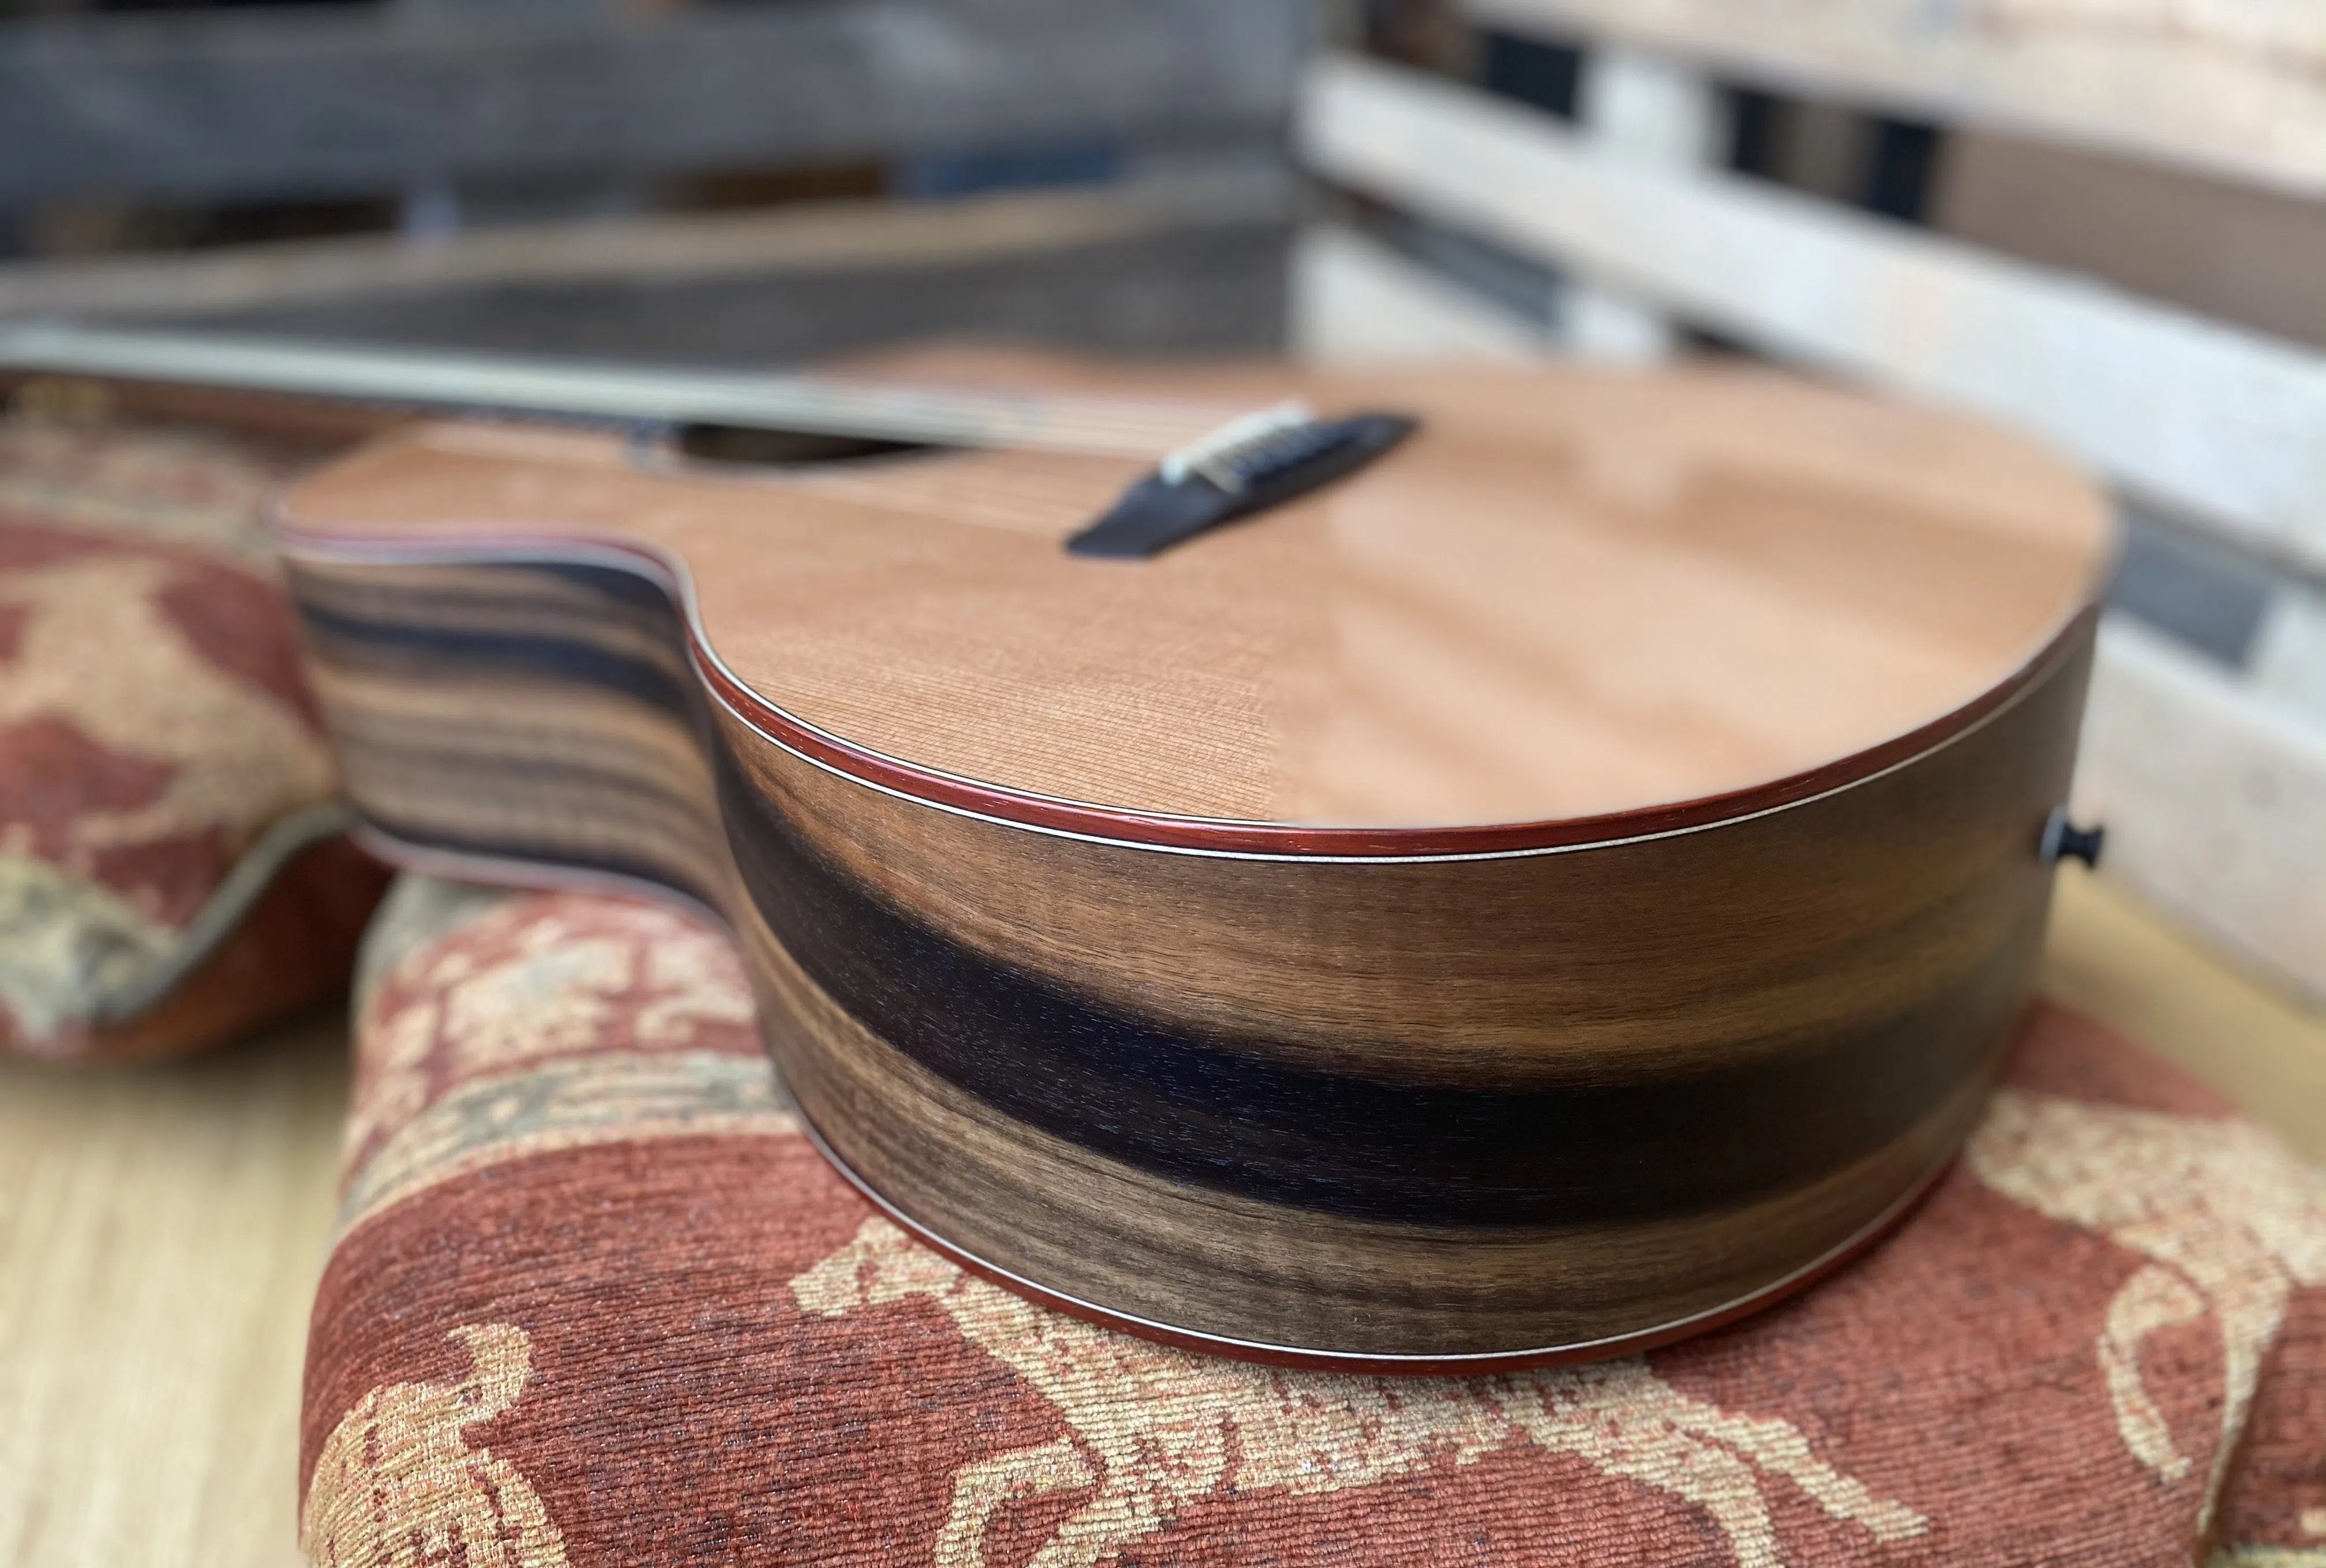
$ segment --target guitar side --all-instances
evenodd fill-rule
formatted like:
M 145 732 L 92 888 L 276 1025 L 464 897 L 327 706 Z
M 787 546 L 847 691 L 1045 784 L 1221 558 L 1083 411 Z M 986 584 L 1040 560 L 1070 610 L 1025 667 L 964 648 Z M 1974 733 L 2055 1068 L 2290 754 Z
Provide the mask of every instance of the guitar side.
M 358 543 L 291 537 L 285 549 L 321 696 L 353 799 L 391 857 L 506 881 L 599 877 L 684 894 L 723 915 L 747 957 L 772 1055 L 827 1152 L 889 1210 L 978 1268 L 1068 1309 L 1161 1338 L 1300 1364 L 1442 1371 L 1621 1353 L 1704 1327 L 1776 1298 L 1875 1237 L 1945 1164 L 1973 1118 L 2032 979 L 2051 887 L 2037 841 L 2066 789 L 2094 622 L 2078 617 L 1993 704 L 1878 770 L 1731 815 L 1565 842 L 1406 855 L 1218 848 L 1076 829 L 915 790 L 817 750 L 721 667 L 689 617 L 683 572 L 651 551 L 610 544 Z

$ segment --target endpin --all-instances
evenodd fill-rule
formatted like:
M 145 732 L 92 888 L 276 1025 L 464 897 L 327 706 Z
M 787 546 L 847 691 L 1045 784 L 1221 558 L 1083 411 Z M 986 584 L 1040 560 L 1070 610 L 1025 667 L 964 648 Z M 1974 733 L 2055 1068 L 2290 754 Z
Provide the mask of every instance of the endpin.
M 2039 849 L 2041 859 L 2047 864 L 2064 859 L 2080 860 L 2089 867 L 2096 867 L 2102 849 L 2106 830 L 2102 825 L 2082 829 L 2073 826 L 2065 807 L 2055 807 L 2047 817 Z

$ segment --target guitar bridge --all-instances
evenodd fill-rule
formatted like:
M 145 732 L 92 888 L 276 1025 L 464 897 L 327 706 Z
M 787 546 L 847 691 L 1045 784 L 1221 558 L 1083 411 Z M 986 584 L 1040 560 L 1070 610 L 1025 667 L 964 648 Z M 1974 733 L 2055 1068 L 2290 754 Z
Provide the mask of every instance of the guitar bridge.
M 1362 467 L 1394 446 L 1418 425 L 1410 416 L 1376 413 L 1322 421 L 1302 403 L 1288 402 L 1241 417 L 1166 457 L 1154 471 L 1133 485 L 1105 515 L 1065 543 L 1070 553 L 1096 557 L 1137 558 L 1149 557 L 1208 528 L 1284 503 Z

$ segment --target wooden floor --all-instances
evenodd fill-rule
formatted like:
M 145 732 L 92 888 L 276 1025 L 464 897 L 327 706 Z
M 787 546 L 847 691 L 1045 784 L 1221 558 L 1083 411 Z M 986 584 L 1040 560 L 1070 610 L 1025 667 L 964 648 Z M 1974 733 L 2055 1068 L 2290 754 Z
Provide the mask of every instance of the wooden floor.
M 308 1310 L 332 1218 L 337 1146 L 347 1087 L 344 1027 L 328 1014 L 187 1066 L 75 1075 L 14 1065 L 0 1069 L 0 1566 L 23 1568 L 128 1568 L 134 1564 L 268 1568 L 297 1563 L 293 1524 L 297 1409 Z
M 2241 972 L 2164 922 L 2114 884 L 2070 871 L 2061 876 L 2043 983 L 2051 996 L 2110 1022 L 2239 1104 L 2313 1162 L 2326 1162 L 2326 1017 Z
M 189 1067 L 80 1075 L 0 1067 L 0 1568 L 105 1568 L 145 1563 L 251 1568 L 293 1563 L 295 1410 L 308 1302 L 330 1225 L 334 1160 L 346 1085 L 342 1031 L 320 1019 Z M 2160 924 L 2106 884 L 2063 874 L 2046 976 L 2050 992 L 2129 1031 L 2246 1104 L 2314 1159 L 2326 1160 L 2326 1018 L 2298 1010 Z

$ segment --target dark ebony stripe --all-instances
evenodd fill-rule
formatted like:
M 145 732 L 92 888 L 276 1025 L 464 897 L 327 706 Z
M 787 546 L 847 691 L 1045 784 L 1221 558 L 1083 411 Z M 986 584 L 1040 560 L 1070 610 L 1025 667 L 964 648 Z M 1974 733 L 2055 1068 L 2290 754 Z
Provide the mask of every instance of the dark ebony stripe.
M 329 578 L 317 593 L 294 578 L 294 595 L 310 645 L 322 659 L 360 668 L 390 668 L 423 677 L 432 674 L 477 680 L 515 675 L 563 681 L 609 689 L 698 722 L 699 696 L 683 664 L 683 639 L 677 615 L 658 586 L 620 568 L 560 564 L 502 567 L 513 575 L 553 577 L 599 595 L 605 619 L 624 621 L 673 650 L 670 660 L 653 660 L 588 641 L 589 617 L 576 606 L 555 606 L 576 620 L 575 636 L 561 637 L 535 632 L 498 632 L 431 624 L 430 610 L 442 595 L 366 586 L 358 609 L 326 603 Z M 535 600 L 526 606 L 535 612 L 548 606 Z
M 716 841 L 720 826 L 708 801 L 668 787 L 665 780 L 607 767 L 581 766 L 567 761 L 487 756 L 472 751 L 407 744 L 381 745 L 359 734 L 341 742 L 349 756 L 361 759 L 368 751 L 387 759 L 392 767 L 407 775 L 417 771 L 441 782 L 441 793 L 451 799 L 516 799 L 544 807 L 562 803 L 589 811 L 593 823 L 606 823 L 609 811 L 619 810 L 623 826 L 648 832 L 682 826 L 709 844 Z
M 362 612 L 318 602 L 343 585 L 337 578 L 293 565 L 291 573 L 294 596 L 313 657 L 329 667 L 392 673 L 403 680 L 479 686 L 512 675 L 563 683 L 645 704 L 679 719 L 702 748 L 711 733 L 704 696 L 684 668 L 684 638 L 678 612 L 658 583 L 621 568 L 558 563 L 501 563 L 488 567 L 508 591 L 486 597 L 537 613 L 553 607 L 574 620 L 576 636 L 493 633 L 430 624 L 451 593 L 365 581 L 353 599 Z M 572 761 L 479 756 L 442 752 L 443 788 L 450 798 L 522 795 L 543 800 L 580 787 L 635 798 L 641 817 L 677 814 L 715 845 L 719 826 L 704 801 L 673 793 L 621 771 L 578 767 Z M 581 851 L 563 842 L 485 840 L 401 818 L 375 801 L 357 801 L 367 821 L 387 835 L 421 848 L 600 873 L 667 886 L 716 909 L 723 890 L 697 886 L 685 870 L 638 857 Z M 669 650 L 666 663 L 607 649 L 589 637 L 618 623 L 629 634 L 648 636 Z M 525 595 L 526 578 L 547 578 L 589 592 L 599 602 L 590 608 Z M 386 749 L 399 768 L 428 767 L 428 751 L 400 744 Z M 366 742 L 358 734 L 340 741 L 360 751 Z
M 1284 1067 L 1242 1041 L 1188 1032 L 1122 1013 L 964 947 L 891 909 L 807 848 L 719 747 L 721 807 L 743 882 L 777 939 L 826 992 L 881 1039 L 1003 1114 L 1164 1178 L 1303 1209 L 1381 1221 L 1523 1227 L 1650 1218 L 1726 1206 L 1823 1175 L 1893 1139 L 1980 1066 L 2009 1020 L 2020 989 L 2019 955 L 2033 949 L 1998 931 L 1994 955 L 1961 994 L 1932 998 L 1918 1014 L 1775 1055 L 1774 1059 L 1669 1081 L 1516 1093 L 1394 1084 Z

